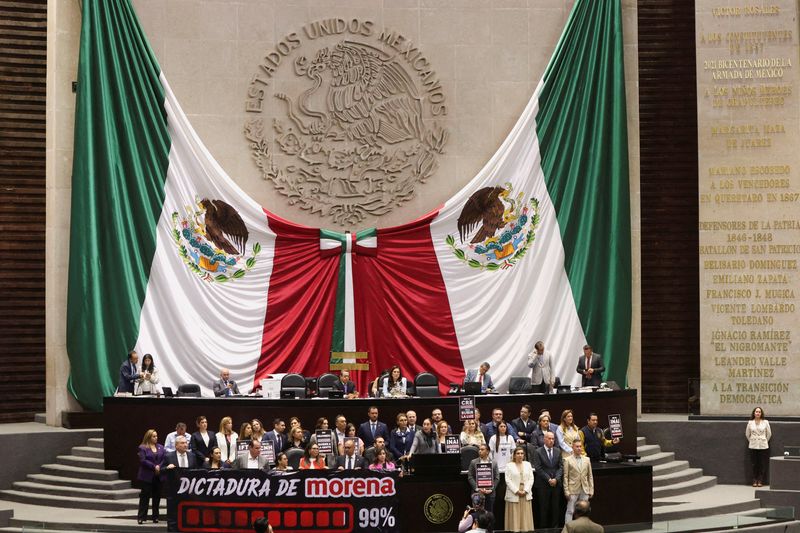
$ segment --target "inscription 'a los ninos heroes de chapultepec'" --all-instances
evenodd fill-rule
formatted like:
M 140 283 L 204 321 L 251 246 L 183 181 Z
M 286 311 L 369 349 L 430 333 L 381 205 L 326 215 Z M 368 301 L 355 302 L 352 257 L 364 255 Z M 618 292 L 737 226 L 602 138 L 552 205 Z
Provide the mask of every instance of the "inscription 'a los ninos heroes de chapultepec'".
M 357 224 L 369 216 L 381 216 L 414 197 L 417 186 L 432 176 L 438 167 L 438 156 L 443 153 L 449 134 L 442 122 L 448 111 L 444 90 L 430 62 L 417 45 L 397 32 L 386 29 L 379 31 L 371 20 L 331 18 L 310 22 L 297 31 L 286 34 L 274 48 L 266 52 L 248 86 L 245 104 L 246 113 L 257 115 L 246 120 L 244 130 L 252 156 L 264 179 L 272 183 L 276 191 L 286 196 L 289 203 L 341 225 Z M 294 95 L 274 88 L 287 80 L 284 86 L 296 88 Z

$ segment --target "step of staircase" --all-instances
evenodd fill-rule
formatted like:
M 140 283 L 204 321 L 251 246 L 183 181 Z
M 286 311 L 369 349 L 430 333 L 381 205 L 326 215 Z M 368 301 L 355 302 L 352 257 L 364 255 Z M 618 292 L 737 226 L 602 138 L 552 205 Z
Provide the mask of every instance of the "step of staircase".
M 80 509 L 88 509 L 110 511 L 123 511 L 136 510 L 138 507 L 138 499 L 112 500 L 64 496 L 26 492 L 17 490 L 10 489 L 8 490 L 0 490 L 0 499 L 33 505 L 52 507 Z
M 663 464 L 671 462 L 675 460 L 674 453 L 670 452 L 659 452 L 641 458 L 639 463 L 645 464 L 649 464 L 654 466 Z
M 743 512 L 753 510 L 760 507 L 760 501 L 756 499 L 751 500 L 739 501 L 715 505 L 709 505 L 706 503 L 689 502 L 663 506 L 654 506 L 653 511 L 653 518 L 654 522 L 658 522 L 683 519 L 688 518 L 694 518 Z
M 118 500 L 134 498 L 138 498 L 140 490 L 131 488 L 123 489 L 102 489 L 70 486 L 54 485 L 45 484 L 31 481 L 22 481 L 13 483 L 13 490 L 45 495 L 64 496 L 72 496 L 76 498 L 84 498 L 108 500 Z
M 91 446 L 76 446 L 71 449 L 72 456 L 75 456 L 92 458 L 101 460 L 102 462 L 104 459 L 104 450 L 105 449 Z
M 679 483 L 700 477 L 703 475 L 702 469 L 696 468 L 686 468 L 681 470 L 662 475 L 653 475 L 653 488 L 662 487 L 677 483 Z
M 653 455 L 661 452 L 661 447 L 658 445 L 641 445 L 637 447 L 637 453 L 640 457 L 644 457 Z
M 637 436 L 637 447 L 646 444 L 646 438 Z
M 714 476 L 700 476 L 689 480 L 671 484 L 667 486 L 653 487 L 653 499 L 656 499 L 682 495 L 695 492 L 715 486 L 718 479 Z
M 54 485 L 58 486 L 86 488 L 104 490 L 122 490 L 131 488 L 131 482 L 124 480 L 105 480 L 85 479 L 44 474 L 28 474 L 28 481 L 49 485 Z
M 115 517 L 114 522 L 105 519 L 92 523 L 57 521 L 63 517 L 53 517 L 53 521 L 44 522 L 15 518 L 11 518 L 8 528 L 0 528 L 0 532 L 11 533 L 26 533 L 46 531 L 57 531 L 61 533 L 72 533 L 76 532 L 85 533 L 89 531 L 118 532 L 143 532 L 155 531 L 162 532 L 166 530 L 165 517 L 157 525 L 147 521 L 139 526 L 136 521 L 136 512 L 126 516 Z
M 87 446 L 99 448 L 104 448 L 104 438 L 100 437 L 95 437 L 97 438 L 89 438 L 87 442 Z
M 665 475 L 685 470 L 690 467 L 688 461 L 677 460 L 669 462 L 656 465 L 653 466 L 653 473 L 654 477 L 659 476 Z
M 77 467 L 101 469 L 104 467 L 104 460 L 93 457 L 87 457 L 72 455 L 59 455 L 56 460 L 58 464 Z
M 41 467 L 41 472 L 44 474 L 58 476 L 79 478 L 80 479 L 88 479 L 112 481 L 120 479 L 117 471 L 109 470 L 105 470 L 94 468 L 88 468 L 58 464 L 48 464 Z

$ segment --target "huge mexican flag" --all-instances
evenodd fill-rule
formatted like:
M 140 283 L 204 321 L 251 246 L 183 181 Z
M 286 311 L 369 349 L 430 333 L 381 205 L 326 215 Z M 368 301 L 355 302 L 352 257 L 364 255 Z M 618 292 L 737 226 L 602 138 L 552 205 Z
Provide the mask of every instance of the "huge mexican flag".
M 74 150 L 67 338 L 71 365 L 70 390 L 86 408 L 101 409 L 103 397 L 115 392 L 119 367 L 130 349 L 153 354 L 163 384 L 200 383 L 207 395 L 220 366 L 229 368 L 245 393 L 269 374 L 296 372 L 314 377 L 327 371 L 331 350 L 367 351 L 374 371 L 357 376 L 362 390 L 377 371 L 398 363 L 409 378 L 421 371 L 433 371 L 442 385 L 463 380 L 465 370 L 490 361 L 495 383 L 503 390 L 512 376 L 528 375 L 527 356 L 540 339 L 557 358 L 557 373 L 565 383 L 579 383 L 575 368 L 583 345 L 588 342 L 605 358 L 608 379 L 625 382 L 631 319 L 631 269 L 628 176 L 621 17 L 619 0 L 578 0 L 543 77 L 514 128 L 486 165 L 465 187 L 434 212 L 400 227 L 354 228 L 348 232 L 306 227 L 278 218 L 250 198 L 217 164 L 187 120 L 150 48 L 128 0 L 84 0 Z

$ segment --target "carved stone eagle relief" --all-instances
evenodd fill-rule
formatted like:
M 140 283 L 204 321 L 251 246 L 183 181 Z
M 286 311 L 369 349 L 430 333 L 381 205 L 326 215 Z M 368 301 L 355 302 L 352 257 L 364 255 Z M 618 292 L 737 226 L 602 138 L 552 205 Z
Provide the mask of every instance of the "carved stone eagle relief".
M 320 48 L 311 59 L 302 55 L 294 59 L 294 73 L 309 81 L 307 88 L 295 96 L 280 92 L 273 93 L 283 110 L 272 122 L 276 158 L 266 140 L 265 126 L 259 121 L 252 121 L 246 125 L 245 131 L 263 177 L 289 198 L 290 203 L 331 218 L 340 225 L 360 223 L 367 215 L 378 216 L 385 214 L 414 196 L 416 185 L 428 179 L 437 169 L 437 155 L 443 153 L 448 133 L 434 121 L 425 121 L 425 98 L 400 58 L 365 43 L 344 40 L 334 45 Z

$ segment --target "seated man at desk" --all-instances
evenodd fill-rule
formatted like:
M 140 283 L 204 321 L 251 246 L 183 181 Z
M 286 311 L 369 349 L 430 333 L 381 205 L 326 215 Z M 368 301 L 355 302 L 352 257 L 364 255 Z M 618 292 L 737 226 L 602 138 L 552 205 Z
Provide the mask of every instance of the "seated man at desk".
M 343 392 L 344 398 L 349 399 L 358 398 L 359 394 L 356 389 L 355 384 L 350 379 L 350 375 L 348 370 L 341 370 L 339 378 L 332 386 L 332 390 L 341 391 Z
M 481 384 L 481 392 L 492 392 L 494 388 L 491 376 L 487 373 L 491 365 L 487 362 L 482 363 L 478 369 L 472 369 L 468 370 L 464 381 L 465 383 L 476 382 Z
M 230 371 L 226 368 L 222 368 L 220 371 L 220 379 L 213 383 L 213 390 L 215 397 L 228 397 L 241 394 L 235 381 L 230 379 Z

